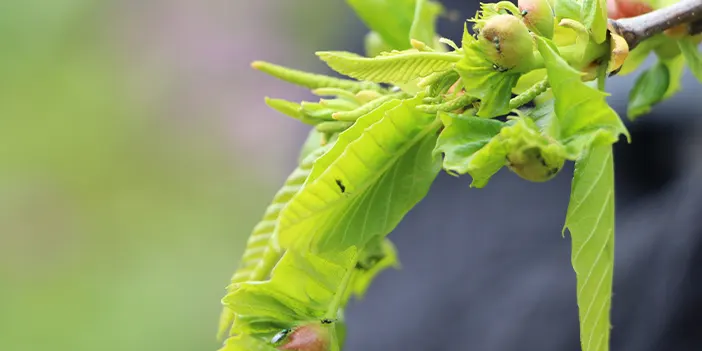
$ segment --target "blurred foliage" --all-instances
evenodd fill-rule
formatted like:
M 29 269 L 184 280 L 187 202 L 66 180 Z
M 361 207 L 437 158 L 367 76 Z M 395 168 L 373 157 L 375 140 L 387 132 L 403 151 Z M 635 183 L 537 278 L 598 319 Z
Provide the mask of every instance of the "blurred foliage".
M 0 0 L 0 350 L 26 351 L 137 350 L 215 350 L 218 346 L 215 336 L 219 300 L 240 255 L 241 246 L 277 184 L 262 184 L 255 174 L 238 168 L 226 139 L 216 133 L 213 120 L 198 120 L 183 128 L 166 117 L 151 115 L 157 108 L 137 96 L 141 90 L 131 86 L 139 68 L 124 65 L 110 35 L 110 2 L 83 0 Z

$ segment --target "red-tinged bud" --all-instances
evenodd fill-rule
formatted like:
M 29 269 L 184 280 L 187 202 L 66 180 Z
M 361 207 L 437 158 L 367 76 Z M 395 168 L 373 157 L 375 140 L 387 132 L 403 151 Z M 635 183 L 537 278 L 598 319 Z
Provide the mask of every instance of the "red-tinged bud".
M 478 37 L 479 43 L 481 50 L 487 57 L 492 62 L 501 69 L 513 69 L 516 71 L 529 71 L 533 65 L 534 56 L 533 52 L 534 48 L 534 44 L 532 36 L 524 23 L 514 16 L 505 14 L 492 17 L 487 20 Z
M 300 326 L 289 332 L 285 336 L 282 345 L 278 346 L 278 350 L 285 351 L 330 351 L 330 337 L 329 330 L 326 326 L 318 324 L 310 324 L 308 325 Z
M 537 34 L 550 39 L 553 37 L 554 31 L 554 15 L 553 10 L 548 0 L 518 0 L 518 8 L 522 13 L 524 22 L 529 29 Z
M 643 0 L 608 0 L 608 18 L 613 19 L 628 18 L 637 16 L 653 11 L 652 6 Z

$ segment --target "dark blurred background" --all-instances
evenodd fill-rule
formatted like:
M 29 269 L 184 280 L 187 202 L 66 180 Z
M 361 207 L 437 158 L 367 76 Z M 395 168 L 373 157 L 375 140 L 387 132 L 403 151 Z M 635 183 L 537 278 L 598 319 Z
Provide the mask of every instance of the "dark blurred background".
M 24 351 L 139 350 L 214 350 L 219 346 L 214 336 L 224 288 L 238 262 L 243 243 L 275 191 L 292 168 L 306 128 L 265 108 L 263 96 L 311 100 L 309 93 L 250 70 L 249 62 L 260 59 L 322 73 L 330 72 L 312 53 L 317 50 L 347 50 L 361 53 L 365 28 L 341 0 L 200 0 L 53 0 L 2 0 L 0 8 L 0 350 Z M 399 247 L 403 270 L 383 272 L 364 301 L 350 305 L 348 350 L 578 350 L 575 280 L 570 264 L 570 240 L 559 235 L 566 211 L 572 168 L 566 168 L 552 183 L 530 184 L 503 170 L 484 190 L 468 189 L 469 179 L 441 175 L 427 199 L 414 210 L 391 236 Z M 702 144 L 700 85 L 687 73 L 682 93 L 654 109 L 654 113 L 630 125 L 634 143 L 616 145 L 618 225 L 612 350 L 701 350 L 702 346 L 702 227 Z M 441 20 L 441 34 L 459 41 L 463 19 L 474 16 L 478 1 L 442 1 L 448 9 L 460 11 L 459 21 Z M 610 79 L 611 101 L 623 116 L 634 75 Z

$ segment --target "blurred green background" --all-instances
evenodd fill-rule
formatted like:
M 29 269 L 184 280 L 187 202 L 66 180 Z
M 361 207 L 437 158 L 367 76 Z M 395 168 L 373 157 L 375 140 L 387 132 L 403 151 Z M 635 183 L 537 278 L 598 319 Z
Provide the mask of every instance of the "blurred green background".
M 343 1 L 307 0 L 290 1 L 270 0 L 113 0 L 0 0 L 0 351 L 68 350 L 216 350 L 215 333 L 221 298 L 238 261 L 243 243 L 277 187 L 293 167 L 297 149 L 305 133 L 304 128 L 269 111 L 262 102 L 265 95 L 298 100 L 307 96 L 301 91 L 251 71 L 248 63 L 258 58 L 309 70 L 324 70 L 311 51 L 345 47 L 332 39 L 349 19 Z

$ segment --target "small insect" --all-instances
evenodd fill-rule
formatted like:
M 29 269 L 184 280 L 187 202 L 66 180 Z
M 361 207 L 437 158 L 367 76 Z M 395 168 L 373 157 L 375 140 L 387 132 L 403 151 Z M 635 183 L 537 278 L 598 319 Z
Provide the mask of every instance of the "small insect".
M 334 323 L 334 321 L 330 319 L 326 319 L 326 318 L 320 321 L 321 324 L 330 324 Z
M 522 17 L 525 17 L 528 13 L 528 11 L 527 10 L 523 10 L 521 13 Z
M 495 47 L 498 53 L 501 53 L 501 51 L 500 41 L 499 37 L 495 36 L 492 40 L 492 41 L 495 45 Z
M 273 337 L 271 340 L 271 343 L 274 344 L 278 344 L 282 342 L 292 331 L 292 329 L 283 329 L 275 335 Z
M 500 72 L 504 72 L 510 70 L 507 68 L 501 67 L 495 64 L 493 64 L 492 68 L 496 71 Z
M 339 188 L 341 192 L 341 193 L 345 193 L 346 189 L 346 188 L 340 179 L 336 179 L 335 181 Z

